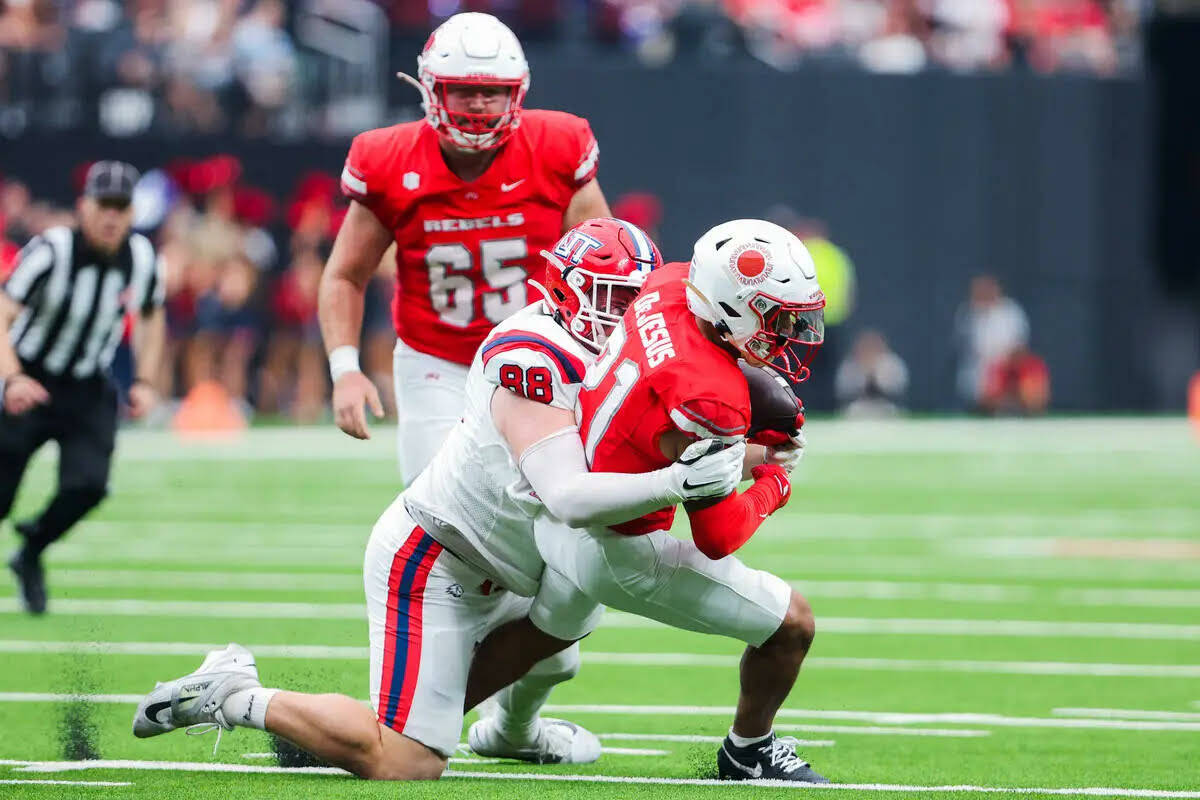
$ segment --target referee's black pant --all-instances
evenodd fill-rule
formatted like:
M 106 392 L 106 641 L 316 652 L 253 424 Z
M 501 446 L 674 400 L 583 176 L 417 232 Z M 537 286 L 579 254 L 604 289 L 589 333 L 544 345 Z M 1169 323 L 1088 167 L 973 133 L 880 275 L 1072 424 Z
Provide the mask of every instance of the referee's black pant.
M 80 380 L 53 377 L 31 369 L 27 373 L 40 381 L 50 394 L 49 402 L 16 417 L 0 411 L 0 521 L 8 516 L 29 460 L 42 445 L 52 440 L 59 444 L 58 490 L 39 517 L 21 526 L 26 537 L 25 554 L 35 557 L 106 497 L 118 416 L 117 387 L 108 376 Z

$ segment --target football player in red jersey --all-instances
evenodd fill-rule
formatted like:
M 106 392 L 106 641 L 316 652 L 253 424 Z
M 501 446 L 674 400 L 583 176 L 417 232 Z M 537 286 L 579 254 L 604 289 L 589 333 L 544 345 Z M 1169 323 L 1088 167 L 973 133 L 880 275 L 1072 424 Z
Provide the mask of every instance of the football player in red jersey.
M 398 281 L 392 308 L 398 340 L 393 361 L 401 468 L 406 486 L 424 468 L 461 414 L 468 365 L 490 329 L 533 300 L 526 284 L 544 269 L 536 254 L 553 246 L 561 233 L 585 219 L 610 216 L 597 180 L 598 146 L 586 120 L 563 112 L 522 108 L 531 77 L 519 41 L 503 23 L 488 14 L 465 13 L 452 16 L 432 34 L 418 60 L 417 79 L 404 77 L 422 92 L 425 119 L 368 131 L 354 138 L 342 175 L 342 190 L 353 202 L 335 242 L 320 288 L 319 315 L 334 382 L 333 405 L 337 425 L 352 437 L 368 437 L 365 405 L 381 415 L 378 393 L 357 363 L 365 285 L 389 246 L 394 242 Z
M 809 363 L 823 339 L 823 299 L 810 256 L 797 238 L 778 226 L 758 220 L 739 220 L 716 226 L 697 241 L 691 264 L 670 264 L 654 272 L 585 377 L 579 401 L 580 433 L 591 470 L 645 473 L 672 463 L 697 440 L 711 440 L 713 447 L 741 443 L 749 430 L 751 418 L 749 391 L 737 361 L 770 366 L 798 381 L 807 377 Z M 689 630 L 738 638 L 748 645 L 741 663 L 741 693 L 733 726 L 717 754 L 719 774 L 724 779 L 766 778 L 805 782 L 826 782 L 795 754 L 796 740 L 774 736 L 773 718 L 790 691 L 816 631 L 808 602 L 779 577 L 748 567 L 732 555 L 790 496 L 789 470 L 801 454 L 797 448 L 747 447 L 753 487 L 717 501 L 686 503 L 693 543 L 669 536 L 675 507 L 661 509 L 629 523 L 585 530 L 572 529 L 546 514 L 534 526 L 538 549 L 546 564 L 542 585 L 568 583 L 595 602 Z M 490 694 L 499 682 L 559 646 L 535 620 L 509 625 L 483 642 L 475 662 L 488 665 L 488 675 L 473 670 L 468 705 Z M 554 624 L 568 630 L 585 605 L 564 601 Z

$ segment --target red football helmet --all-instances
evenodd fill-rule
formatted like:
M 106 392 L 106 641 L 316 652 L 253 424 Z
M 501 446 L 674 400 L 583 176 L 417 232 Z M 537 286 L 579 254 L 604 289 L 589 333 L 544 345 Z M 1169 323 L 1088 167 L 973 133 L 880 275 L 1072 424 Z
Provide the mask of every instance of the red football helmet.
M 575 337 L 597 353 L 620 321 L 624 312 L 636 297 L 650 271 L 662 265 L 662 257 L 657 247 L 644 231 L 628 222 L 611 218 L 586 220 L 566 232 L 551 251 L 540 252 L 548 262 L 544 285 L 531 281 L 542 293 L 561 324 Z

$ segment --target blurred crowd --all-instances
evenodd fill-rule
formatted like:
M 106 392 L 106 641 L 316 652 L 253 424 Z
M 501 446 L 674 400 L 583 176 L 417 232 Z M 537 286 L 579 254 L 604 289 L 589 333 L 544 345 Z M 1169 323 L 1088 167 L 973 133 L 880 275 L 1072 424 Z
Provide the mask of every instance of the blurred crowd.
M 129 135 L 149 130 L 200 132 L 234 131 L 251 136 L 312 134 L 373 104 L 386 106 L 404 88 L 387 79 L 395 69 L 408 69 L 428 32 L 448 15 L 471 9 L 500 15 L 532 47 L 558 48 L 570 53 L 626 52 L 651 65 L 689 56 L 703 60 L 755 59 L 786 70 L 808 61 L 843 63 L 878 72 L 905 73 L 931 68 L 971 71 L 1027 67 L 1041 72 L 1076 71 L 1107 75 L 1139 65 L 1139 26 L 1153 4 L 1148 0 L 590 0 L 582 5 L 561 0 L 352 0 L 59 0 L 0 0 L 0 134 L 18 132 L 35 121 L 58 129 L 99 123 L 106 133 Z M 339 107 L 331 122 L 321 116 L 332 104 Z
M 218 387 L 243 419 L 253 414 L 282 415 L 303 423 L 323 417 L 328 394 L 328 371 L 316 316 L 318 286 L 325 261 L 346 209 L 335 177 L 318 171 L 300 176 L 290 197 L 279 199 L 242 181 L 242 165 L 232 156 L 216 156 L 198 161 L 177 161 L 145 174 L 135 193 L 135 227 L 155 240 L 166 267 L 169 356 L 158 382 L 163 396 L 183 399 L 199 386 Z M 11 269 L 19 246 L 49 226 L 73 223 L 73 211 L 36 201 L 20 181 L 0 181 L 0 279 Z M 394 341 L 389 310 L 394 268 L 389 250 L 369 287 L 364 323 L 363 364 L 391 408 L 391 351 Z M 81 180 L 86 165 L 75 172 Z
M 191 397 L 215 398 L 239 424 L 259 414 L 312 423 L 325 417 L 329 389 L 327 365 L 317 319 L 317 294 L 323 266 L 347 208 L 334 175 L 316 171 L 298 176 L 290 195 L 281 199 L 246 183 L 241 163 L 232 156 L 219 155 L 197 160 L 178 160 L 144 174 L 134 194 L 135 227 L 155 240 L 166 268 L 169 350 L 157 388 L 172 401 L 163 412 L 174 412 Z M 855 418 L 901 414 L 908 404 L 909 369 L 881 332 L 854 315 L 857 277 L 854 264 L 821 220 L 805 218 L 786 206 L 774 206 L 765 215 L 796 233 L 811 253 L 826 297 L 827 336 L 812 378 L 799 389 L 810 411 L 840 410 Z M 963 409 L 986 414 L 1041 414 L 1050 403 L 1050 374 L 1047 365 L 1031 348 L 1028 316 L 991 275 L 974 276 L 954 322 L 959 354 L 958 391 Z M 394 256 L 390 249 L 368 287 L 362 335 L 363 367 L 378 387 L 389 415 L 395 414 L 391 380 L 393 331 L 389 304 L 394 290 Z M 47 227 L 74 224 L 74 211 L 36 200 L 22 182 L 0 176 L 0 281 L 11 271 L 21 245 Z M 655 194 L 638 190 L 614 198 L 612 212 L 658 237 L 664 209 Z M 132 378 L 132 365 L 118 358 L 118 377 Z M 74 170 L 80 185 L 88 164 Z

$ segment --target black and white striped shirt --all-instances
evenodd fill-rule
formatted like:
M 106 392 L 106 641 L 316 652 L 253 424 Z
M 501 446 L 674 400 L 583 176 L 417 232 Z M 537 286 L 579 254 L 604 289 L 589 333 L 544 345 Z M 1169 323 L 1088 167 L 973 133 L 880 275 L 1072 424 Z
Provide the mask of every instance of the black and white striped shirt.
M 64 227 L 55 227 L 34 238 L 21 252 L 15 268 L 3 286 L 3 291 L 23 307 L 9 334 L 23 367 L 52 375 L 82 379 L 107 372 L 122 337 L 126 312 L 148 313 L 163 304 L 165 297 L 163 266 L 148 238 L 133 233 L 113 256 L 103 256 L 90 247 L 80 232 Z

